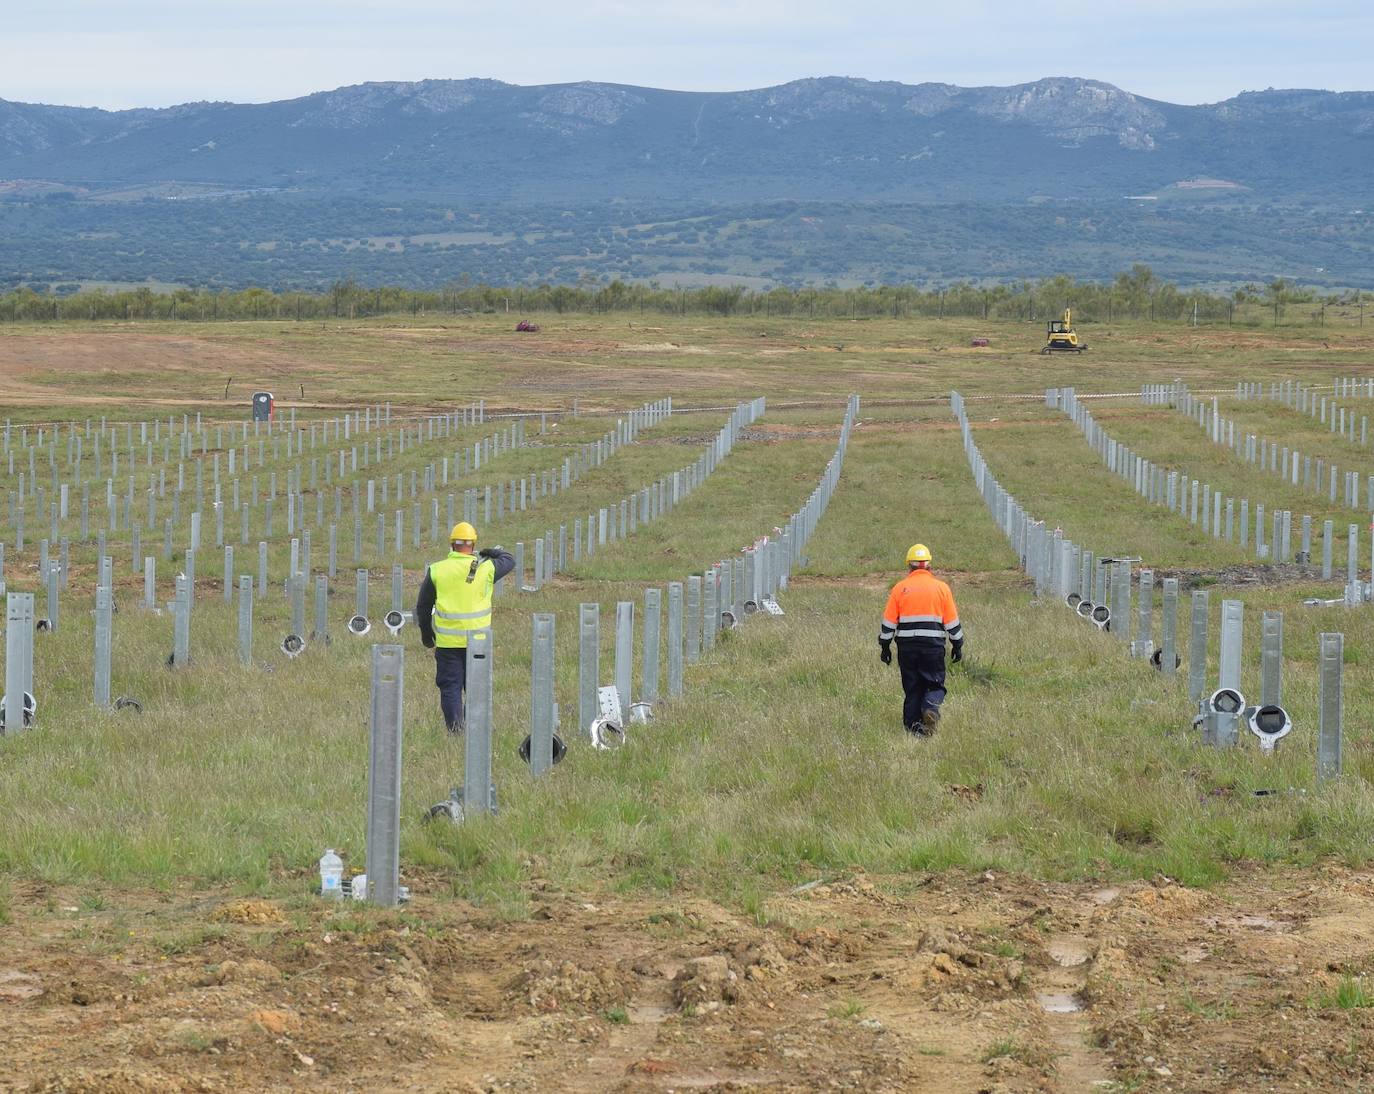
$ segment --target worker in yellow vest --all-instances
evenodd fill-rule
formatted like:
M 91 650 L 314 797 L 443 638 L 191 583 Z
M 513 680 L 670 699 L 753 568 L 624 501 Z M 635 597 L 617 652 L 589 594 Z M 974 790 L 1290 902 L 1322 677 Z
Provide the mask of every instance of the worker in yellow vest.
M 434 649 L 436 661 L 436 685 L 440 691 L 441 709 L 450 734 L 462 733 L 464 726 L 464 697 L 466 681 L 466 651 L 469 633 L 491 626 L 493 584 L 514 570 L 514 557 L 498 545 L 475 553 L 477 537 L 475 528 L 465 520 L 451 528 L 449 556 L 429 566 L 419 592 L 414 615 L 425 647 Z

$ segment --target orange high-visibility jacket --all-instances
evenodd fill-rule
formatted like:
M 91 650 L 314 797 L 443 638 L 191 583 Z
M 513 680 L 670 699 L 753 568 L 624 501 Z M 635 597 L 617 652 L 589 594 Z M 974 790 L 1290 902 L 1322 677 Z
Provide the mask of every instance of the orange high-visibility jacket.
M 952 592 L 947 584 L 937 578 L 928 569 L 916 569 L 892 588 L 886 607 L 880 631 L 880 642 L 887 642 L 895 637 L 899 644 L 939 644 L 942 649 L 947 636 L 952 643 L 962 642 L 964 637 Z

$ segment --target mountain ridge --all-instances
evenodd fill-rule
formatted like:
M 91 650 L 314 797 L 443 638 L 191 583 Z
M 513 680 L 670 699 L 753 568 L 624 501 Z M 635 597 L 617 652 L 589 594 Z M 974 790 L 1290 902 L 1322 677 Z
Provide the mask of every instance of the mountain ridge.
M 1145 260 L 1164 276 L 1221 284 L 1279 275 L 1342 285 L 1374 284 L 1374 93 L 1269 88 L 1198 106 L 1171 104 L 1082 77 L 1050 77 L 1018 85 L 973 87 L 824 76 L 739 92 L 676 91 L 594 81 L 525 86 L 490 79 L 373 81 L 258 105 L 208 101 L 120 111 L 0 101 L 0 284 L 156 278 L 170 282 L 318 287 L 343 276 L 433 285 L 460 274 L 507 282 L 615 277 L 761 284 L 1034 276 L 1059 270 L 1091 277 Z

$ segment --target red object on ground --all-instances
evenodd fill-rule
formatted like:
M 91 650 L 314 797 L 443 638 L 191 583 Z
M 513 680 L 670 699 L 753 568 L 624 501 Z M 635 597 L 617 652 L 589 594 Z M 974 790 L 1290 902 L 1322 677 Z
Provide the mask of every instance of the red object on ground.
M 518 332 L 537 332 L 541 329 L 538 325 L 528 320 L 520 320 L 514 329 Z
M 970 345 L 974 347 L 988 347 L 990 344 L 990 340 L 985 337 L 972 338 Z

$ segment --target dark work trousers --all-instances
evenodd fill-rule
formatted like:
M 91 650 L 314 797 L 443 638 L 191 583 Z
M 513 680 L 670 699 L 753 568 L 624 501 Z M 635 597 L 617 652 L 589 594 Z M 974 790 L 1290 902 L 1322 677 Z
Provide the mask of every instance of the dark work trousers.
M 434 650 L 436 662 L 436 675 L 435 682 L 440 691 L 441 708 L 447 728 L 451 731 L 458 731 L 464 724 L 464 697 L 466 681 L 466 648 L 438 648 Z
M 904 691 L 903 723 L 906 728 L 920 725 L 923 712 L 927 710 L 938 710 L 945 697 L 945 643 L 897 643 L 897 659 Z

